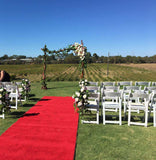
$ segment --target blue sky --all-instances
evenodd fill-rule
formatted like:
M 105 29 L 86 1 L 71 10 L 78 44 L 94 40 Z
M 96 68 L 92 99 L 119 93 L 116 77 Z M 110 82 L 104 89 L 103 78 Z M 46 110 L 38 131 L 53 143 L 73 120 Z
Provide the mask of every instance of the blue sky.
M 84 44 L 92 54 L 96 53 L 100 56 L 107 56 L 108 52 L 112 55 L 120 55 L 124 56 L 128 55 L 137 56 L 151 56 L 156 54 L 156 0 L 78 0 L 80 1 L 72 0 L 0 0 L 0 56 L 6 54 L 10 56 L 15 54 L 18 55 L 25 55 L 34 57 L 43 54 L 40 49 L 46 44 L 50 50 L 63 48 L 76 42 L 80 43 L 83 39 Z

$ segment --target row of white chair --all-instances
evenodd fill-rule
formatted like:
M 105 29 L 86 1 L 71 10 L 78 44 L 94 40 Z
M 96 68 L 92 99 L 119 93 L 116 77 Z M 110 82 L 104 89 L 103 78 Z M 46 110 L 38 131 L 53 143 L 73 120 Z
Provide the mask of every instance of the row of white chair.
M 156 86 L 156 82 L 152 82 L 142 81 L 134 81 L 136 82 L 130 81 L 124 81 L 114 82 L 116 81 L 110 82 L 112 81 L 108 82 L 109 81 L 105 82 L 101 82 L 100 85 L 103 86 L 134 86 L 132 85 L 137 86 Z M 98 86 L 99 84 L 100 83 L 96 82 L 89 81 L 89 85 L 94 85 Z
M 142 90 L 136 86 L 127 86 L 122 90 L 114 91 L 116 90 L 112 91 L 111 90 L 112 94 L 119 93 L 120 96 L 119 97 L 123 103 L 120 102 L 119 105 L 124 104 L 124 115 L 125 113 L 124 120 L 126 116 L 126 112 L 128 111 L 128 125 L 134 124 L 137 125 L 143 125 L 147 127 L 148 119 L 148 112 L 151 112 L 152 107 L 154 111 L 155 107 L 155 103 L 154 98 L 156 95 L 156 88 L 149 88 L 145 90 Z M 145 122 L 143 123 L 132 122 L 131 120 L 132 116 L 131 113 L 133 112 L 137 112 L 139 113 L 142 109 L 144 112 L 145 118 Z M 156 114 L 153 110 L 153 120 L 154 126 L 156 125 L 155 122 L 155 114 Z M 110 93 L 110 89 L 109 92 L 107 89 L 103 89 L 104 93 L 103 93 L 103 97 L 105 97 L 104 92 L 106 95 L 106 92 Z M 104 102 L 103 105 L 103 110 L 105 106 L 104 107 Z M 121 113 L 119 109 L 119 114 Z M 147 109 L 150 107 L 150 110 Z M 121 125 L 121 122 L 120 123 Z
M 94 123 L 99 124 L 99 106 L 100 98 L 101 98 L 103 113 L 103 124 L 110 123 L 117 123 L 121 125 L 122 123 L 122 103 L 124 107 L 124 119 L 126 118 L 126 114 L 128 111 L 128 125 L 134 124 L 147 126 L 148 120 L 148 113 L 154 112 L 153 113 L 153 122 L 155 127 L 156 125 L 156 114 L 155 110 L 156 110 L 155 106 L 154 95 L 155 97 L 154 90 L 156 90 L 156 87 L 147 87 L 143 90 L 141 90 L 141 87 L 137 86 L 126 86 L 122 88 L 122 91 L 119 86 L 104 86 L 101 88 L 98 86 L 87 86 L 86 88 L 91 94 L 92 95 L 93 93 L 96 94 L 96 99 L 94 96 L 94 103 L 93 101 L 89 102 L 88 109 L 96 111 L 96 121 L 81 121 L 84 123 Z M 140 123 L 133 122 L 131 121 L 132 117 L 132 112 L 136 112 L 140 113 L 141 110 L 144 111 L 145 117 L 145 122 L 143 123 L 138 122 Z M 119 111 L 119 120 L 117 121 L 106 120 L 106 112 L 108 111 L 115 111 L 115 112 Z M 148 109 L 150 105 L 150 109 L 148 111 Z M 152 93 L 153 91 L 153 94 L 149 94 Z M 141 98 L 142 102 L 140 100 Z

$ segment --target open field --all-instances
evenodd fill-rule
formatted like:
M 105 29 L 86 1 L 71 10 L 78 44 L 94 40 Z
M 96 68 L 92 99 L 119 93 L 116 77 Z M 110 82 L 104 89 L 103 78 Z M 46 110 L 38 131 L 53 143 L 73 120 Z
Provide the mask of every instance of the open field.
M 79 123 L 78 130 L 77 142 L 76 147 L 75 160 L 117 160 L 115 159 L 126 160 L 124 159 L 131 160 L 135 159 L 138 160 L 155 160 L 156 154 L 156 142 L 155 129 L 152 125 L 154 124 L 150 121 L 147 128 L 140 126 L 128 126 L 127 121 L 123 121 L 121 126 L 113 124 L 109 124 L 103 125 L 101 120 L 99 125 L 93 124 L 83 124 Z M 40 90 L 41 86 L 40 83 L 32 83 L 30 101 L 23 103 L 23 107 L 18 107 L 18 110 L 12 110 L 10 114 L 6 116 L 6 119 L 0 119 L 0 135 L 11 125 L 18 120 L 19 116 L 20 117 L 41 98 L 44 96 L 71 96 L 78 88 L 78 82 L 69 82 L 63 81 L 65 82 L 48 82 L 48 90 Z
M 126 81 L 132 80 L 133 81 L 156 81 L 156 64 L 124 64 L 120 65 L 116 64 L 110 64 L 109 67 L 109 74 L 107 78 L 107 64 L 103 64 L 101 63 L 99 64 L 88 64 L 88 66 L 86 70 L 85 71 L 85 78 L 89 80 L 90 81 Z M 79 81 L 80 69 L 78 64 L 50 64 L 48 65 L 47 66 L 47 80 L 50 81 Z M 43 65 L 35 65 L 32 64 L 28 65 L 0 65 L 0 70 L 6 70 L 11 76 L 17 80 L 23 78 L 27 78 L 31 81 L 38 82 L 41 80 L 43 69 Z
M 119 64 L 122 66 L 126 66 L 131 67 L 144 69 L 149 70 L 156 71 L 156 63 L 144 63 L 142 64 Z

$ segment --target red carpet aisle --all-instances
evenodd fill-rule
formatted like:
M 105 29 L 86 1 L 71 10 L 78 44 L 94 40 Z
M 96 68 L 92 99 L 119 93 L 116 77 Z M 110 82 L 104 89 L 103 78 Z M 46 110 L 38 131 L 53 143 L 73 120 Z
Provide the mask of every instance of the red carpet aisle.
M 73 103 L 73 99 L 70 97 L 44 97 L 21 118 L 15 123 L 5 132 L 0 136 L 0 160 L 73 160 L 74 158 L 75 149 L 77 132 L 78 124 L 78 114 L 74 110 Z

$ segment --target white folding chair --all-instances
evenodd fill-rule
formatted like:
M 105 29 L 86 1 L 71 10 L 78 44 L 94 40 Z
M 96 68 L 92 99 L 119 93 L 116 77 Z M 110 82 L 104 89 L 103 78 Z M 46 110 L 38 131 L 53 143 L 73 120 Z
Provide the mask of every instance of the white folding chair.
M 104 94 L 102 103 L 103 109 L 103 124 L 105 125 L 107 123 L 113 123 L 117 124 L 122 125 L 122 116 L 121 112 L 122 108 L 122 100 L 120 96 L 121 96 L 120 93 L 112 92 L 105 92 L 105 96 Z M 118 110 L 119 112 L 119 118 L 118 122 L 117 120 L 106 120 L 106 113 L 107 111 L 112 112 L 116 112 Z M 112 114 L 111 116 L 113 116 Z
M 81 120 L 82 123 L 88 123 L 99 124 L 99 105 L 100 93 L 90 93 L 89 97 L 87 98 L 89 99 L 88 102 L 90 104 L 86 105 L 86 109 L 89 111 L 93 111 L 96 112 L 96 120 Z
M 128 106 L 127 104 L 128 112 L 128 124 L 130 127 L 131 123 L 133 125 L 142 125 L 146 127 L 147 127 L 148 119 L 148 111 L 149 103 L 151 98 L 151 94 L 141 93 L 131 93 L 131 96 L 129 97 Z M 131 121 L 132 116 L 132 112 L 137 112 L 138 110 L 141 111 L 145 112 L 144 113 L 144 121 L 146 122 L 137 122 Z
M 15 85 L 6 85 L 6 89 L 9 93 L 10 91 L 9 97 L 12 99 L 9 101 L 13 102 L 15 100 L 14 104 L 15 102 L 14 106 L 12 102 L 10 106 L 10 107 L 16 109 L 17 111 L 18 103 L 18 93 L 17 86 Z

